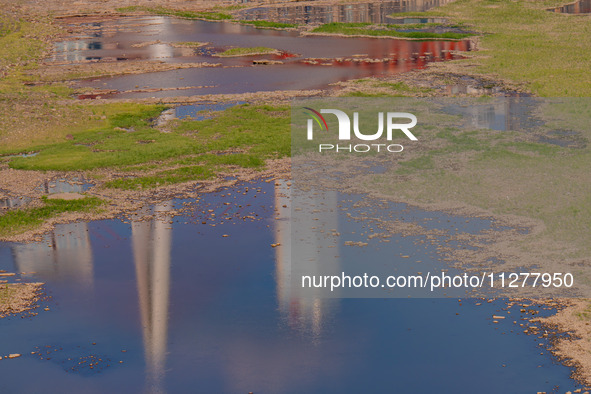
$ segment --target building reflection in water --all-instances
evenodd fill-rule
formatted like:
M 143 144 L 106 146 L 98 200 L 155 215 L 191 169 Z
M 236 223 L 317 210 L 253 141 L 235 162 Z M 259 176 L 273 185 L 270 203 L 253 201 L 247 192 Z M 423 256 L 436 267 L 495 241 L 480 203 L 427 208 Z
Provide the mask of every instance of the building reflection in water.
M 322 5 L 302 5 L 270 6 L 248 9 L 239 13 L 240 19 L 255 20 L 271 20 L 276 22 L 293 23 L 331 23 L 335 22 L 358 23 L 388 23 L 392 21 L 387 17 L 392 13 L 424 11 L 431 8 L 446 4 L 450 0 L 418 0 L 402 1 L 394 1 L 348 4 Z
M 94 276 L 92 249 L 88 231 L 88 223 L 74 223 L 60 224 L 44 236 L 41 242 L 15 245 L 12 250 L 17 271 L 29 273 L 33 272 L 45 279 L 55 280 L 73 286 L 78 286 L 85 291 L 92 290 L 94 281 Z M 45 181 L 41 188 L 43 192 L 48 194 L 74 192 L 81 192 L 90 186 L 78 180 L 57 179 L 52 181 Z
M 339 225 L 336 213 L 337 192 L 309 192 L 303 196 L 309 206 L 292 226 L 290 187 L 288 181 L 277 181 L 275 188 L 275 202 L 277 217 L 274 228 L 275 242 L 282 245 L 275 249 L 276 266 L 276 288 L 280 316 L 287 326 L 315 343 L 319 342 L 328 324 L 333 320 L 339 304 L 337 299 L 325 298 L 315 289 L 303 290 L 292 283 L 292 234 L 308 234 L 303 239 L 303 243 L 298 242 L 298 262 L 304 261 L 307 271 L 328 274 L 340 268 L 338 257 L 338 237 L 330 238 Z M 167 202 L 144 209 L 131 224 L 131 242 L 137 287 L 146 370 L 146 392 L 161 393 L 166 391 L 166 372 L 168 344 L 170 294 L 171 290 L 172 203 Z M 16 269 L 22 272 L 36 272 L 39 277 L 55 282 L 65 282 L 70 286 L 75 283 L 82 292 L 93 291 L 93 256 L 87 223 L 60 224 L 40 242 L 12 246 Z M 330 266 L 328 272 L 324 265 Z
M 548 9 L 548 11 L 560 13 L 575 14 L 586 14 L 591 13 L 591 0 L 580 0 L 575 2 L 554 8 Z
M 77 287 L 84 291 L 90 291 L 93 287 L 93 258 L 87 223 L 70 223 L 57 225 L 54 230 L 46 234 L 40 242 L 25 244 L 17 244 L 12 248 L 16 269 L 21 272 L 34 273 L 46 280 L 55 281 Z
M 127 27 L 128 20 L 124 18 L 120 20 L 93 23 L 85 32 L 92 33 L 92 37 L 75 37 L 70 40 L 56 42 L 52 55 L 48 58 L 48 62 L 62 62 L 71 63 L 94 61 L 108 62 L 126 60 L 166 59 L 188 53 L 180 49 L 176 49 L 167 44 L 155 42 L 146 46 L 134 44 L 133 38 L 150 40 L 152 36 L 162 36 L 171 33 L 174 28 L 174 19 L 161 16 L 149 17 L 150 25 L 142 27 L 142 34 L 137 35 L 131 34 Z
M 482 103 L 471 100 L 466 101 L 467 105 L 456 105 L 447 108 L 450 113 L 461 115 L 464 120 L 464 126 L 469 128 L 482 129 L 487 129 L 501 131 L 517 131 L 530 129 L 535 126 L 535 121 L 533 117 L 531 105 L 535 102 L 526 97 L 500 97 Z
M 324 327 L 333 317 L 338 305 L 337 298 L 324 298 L 317 289 L 302 289 L 293 279 L 292 272 L 299 272 L 303 267 L 308 275 L 340 274 L 338 237 L 333 235 L 338 229 L 338 215 L 332 210 L 337 208 L 337 193 L 333 191 L 323 192 L 310 191 L 306 192 L 298 191 L 298 197 L 292 196 L 290 184 L 283 180 L 277 180 L 275 187 L 275 202 L 277 217 L 275 221 L 275 242 L 281 245 L 276 248 L 276 280 L 278 304 L 282 319 L 293 329 L 316 340 L 320 340 Z M 297 198 L 298 218 L 292 218 L 292 204 L 296 204 L 293 198 Z M 297 260 L 293 255 L 297 247 Z M 298 210 L 305 205 L 306 209 Z M 292 244 L 294 237 L 296 242 Z
M 132 222 L 132 243 L 139 301 L 148 382 L 148 391 L 154 393 L 164 392 L 164 382 L 167 347 L 168 317 L 170 286 L 170 256 L 172 237 L 172 229 L 168 213 L 171 209 L 171 204 L 161 204 L 142 211 L 142 216 L 152 214 L 154 219 Z

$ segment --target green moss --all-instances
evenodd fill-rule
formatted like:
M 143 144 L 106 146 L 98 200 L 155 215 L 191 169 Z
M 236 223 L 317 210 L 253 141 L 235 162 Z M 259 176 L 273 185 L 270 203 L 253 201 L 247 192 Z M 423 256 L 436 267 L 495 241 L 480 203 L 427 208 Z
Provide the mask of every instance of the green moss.
M 377 92 L 351 91 L 353 92 L 348 92 L 342 95 L 342 97 L 402 97 L 405 95 L 393 93 Z
M 125 171 L 149 172 L 138 178 L 113 181 L 107 186 L 129 188 L 183 182 L 188 180 L 212 177 L 215 172 L 229 166 L 248 168 L 263 167 L 265 159 L 290 156 L 289 114 L 287 108 L 283 107 L 245 105 L 233 107 L 216 114 L 212 118 L 199 121 L 189 120 L 180 120 L 170 124 L 171 132 L 165 133 L 151 126 L 151 122 L 165 107 L 156 105 L 124 104 L 116 103 L 93 108 L 97 116 L 106 118 L 88 128 L 84 127 L 72 131 L 70 137 L 42 145 L 30 145 L 25 149 L 38 151 L 37 156 L 10 158 L 9 164 L 12 168 L 28 170 L 50 170 L 69 171 L 92 170 L 99 168 L 118 168 Z M 181 165 L 188 168 L 165 169 Z M 162 171 L 152 172 L 163 167 Z
M 189 42 L 177 42 L 171 43 L 172 46 L 182 48 L 197 48 L 208 44 L 205 42 L 195 42 L 191 41 Z
M 57 33 L 58 29 L 48 20 L 41 20 L 33 22 L 22 20 L 9 19 L 4 15 L 3 20 L 9 20 L 7 27 L 0 36 L 0 71 L 9 68 L 13 71 L 28 68 L 36 68 L 38 59 L 42 58 L 48 46 L 48 38 L 53 34 Z
M 40 225 L 46 220 L 66 212 L 90 212 L 95 210 L 105 202 L 96 197 L 87 197 L 83 199 L 73 200 L 48 199 L 43 197 L 43 206 L 39 207 L 9 211 L 0 216 L 0 236 L 5 236 L 11 234 L 17 234 Z
M 105 185 L 106 187 L 123 189 L 128 190 L 152 188 L 162 186 L 178 183 L 211 178 L 215 176 L 215 172 L 211 167 L 197 166 L 188 166 L 170 170 L 157 172 L 153 175 L 142 176 L 135 178 L 131 178 L 119 179 L 107 182 Z
M 366 79 L 363 79 L 352 81 L 359 85 L 359 90 L 345 93 L 343 96 L 348 97 L 405 97 L 428 93 L 434 90 L 430 88 L 416 87 L 410 86 L 403 82 L 385 82 L 370 78 Z
M 293 28 L 297 28 L 298 26 L 297 24 L 285 23 L 276 22 L 261 20 L 252 20 L 254 21 L 248 20 L 241 20 L 240 23 L 245 24 L 253 25 L 260 28 L 273 28 L 282 29 Z
M 429 155 L 425 155 L 406 161 L 400 162 L 401 168 L 396 171 L 400 174 L 405 174 L 409 173 L 413 170 L 429 170 L 435 168 L 432 157 Z
M 264 47 L 237 47 L 235 48 L 231 48 L 223 52 L 217 54 L 217 56 L 227 57 L 240 56 L 246 56 L 273 53 L 277 52 L 277 50 L 272 48 Z
M 322 25 L 312 30 L 312 32 L 330 34 L 340 34 L 358 36 L 357 35 L 383 37 L 393 37 L 417 39 L 462 39 L 470 36 L 474 34 L 450 32 L 438 33 L 423 31 L 415 31 L 409 32 L 399 31 L 410 28 L 405 25 L 375 25 L 368 23 L 341 23 L 335 22 Z

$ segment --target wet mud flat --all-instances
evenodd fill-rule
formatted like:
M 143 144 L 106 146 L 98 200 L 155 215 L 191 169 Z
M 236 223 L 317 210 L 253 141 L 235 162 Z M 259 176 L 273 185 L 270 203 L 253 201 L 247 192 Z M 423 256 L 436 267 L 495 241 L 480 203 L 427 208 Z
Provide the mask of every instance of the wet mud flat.
M 241 183 L 194 199 L 172 199 L 146 208 L 122 219 L 61 224 L 40 243 L 0 243 L 0 269 L 32 273 L 26 280 L 44 280 L 51 299 L 44 301 L 38 315 L 30 319 L 11 318 L 2 320 L 2 349 L 23 355 L 1 363 L 8 373 L 0 385 L 6 390 L 36 391 L 50 383 L 56 389 L 123 392 L 140 388 L 146 391 L 173 391 L 196 385 L 208 391 L 339 392 L 384 387 L 394 380 L 399 388 L 469 392 L 484 379 L 490 382 L 483 392 L 567 391 L 582 388 L 569 378 L 570 370 L 553 359 L 546 349 L 555 333 L 545 337 L 543 329 L 529 318 L 553 313 L 553 309 L 524 302 L 472 299 L 332 299 L 301 297 L 291 285 L 290 271 L 289 182 L 269 179 L 262 182 Z M 351 220 L 343 210 L 335 211 L 343 249 L 347 237 L 367 231 L 367 223 Z M 431 217 L 435 226 L 463 223 L 465 218 L 402 209 L 398 214 Z M 420 238 L 393 234 L 392 243 L 376 253 L 391 254 L 392 249 L 413 249 Z M 337 197 L 346 203 L 363 197 L 344 193 Z M 488 225 L 483 222 L 476 227 L 467 225 L 461 231 L 478 231 Z M 429 246 L 423 254 L 437 256 L 437 250 Z M 33 370 L 39 379 L 21 379 Z M 465 372 L 465 378 L 457 379 L 458 370 Z M 427 374 L 435 379 L 421 380 Z

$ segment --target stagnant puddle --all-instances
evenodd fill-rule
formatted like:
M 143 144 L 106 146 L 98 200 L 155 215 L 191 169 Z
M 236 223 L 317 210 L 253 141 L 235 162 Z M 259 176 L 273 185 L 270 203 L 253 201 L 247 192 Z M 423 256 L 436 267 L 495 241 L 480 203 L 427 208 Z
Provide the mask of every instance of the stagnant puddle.
M 37 187 L 36 190 L 42 193 L 47 194 L 70 193 L 78 193 L 85 192 L 95 185 L 86 181 L 82 177 L 60 178 L 59 177 L 54 179 L 44 181 L 43 184 Z
M 536 114 L 540 101 L 531 97 L 503 97 L 477 103 L 468 99 L 470 106 L 450 105 L 443 108 L 446 113 L 463 116 L 465 126 L 477 129 L 486 129 L 502 131 L 515 131 L 535 134 L 535 141 L 567 148 L 585 148 L 589 142 L 577 131 L 562 129 L 554 129 L 542 128 L 547 124 Z
M 215 103 L 207 103 L 191 104 L 179 105 L 164 111 L 161 114 L 155 121 L 156 125 L 163 125 L 167 122 L 174 119 L 183 119 L 202 120 L 211 116 L 213 112 L 223 111 L 228 108 L 245 103 L 246 102 L 237 102 Z
M 446 4 L 450 0 L 434 0 L 425 2 L 383 1 L 384 2 L 349 4 L 319 4 L 270 6 L 246 9 L 238 13 L 239 19 L 252 20 L 268 20 L 285 23 L 314 24 L 338 22 L 351 23 L 361 22 L 366 23 L 401 23 L 392 21 L 391 14 L 405 12 L 420 12 Z M 427 23 L 425 22 L 408 22 L 412 23 Z
M 569 378 L 570 370 L 554 360 L 545 349 L 546 339 L 524 334 L 518 323 L 526 322 L 517 305 L 507 309 L 505 300 L 411 299 L 300 299 L 289 282 L 289 213 L 288 183 L 277 181 L 241 184 L 202 196 L 200 200 L 174 200 L 145 209 L 130 218 L 60 225 L 40 242 L 28 244 L 0 243 L 0 269 L 19 273 L 10 280 L 45 281 L 50 298 L 43 301 L 36 317 L 0 319 L 0 347 L 4 353 L 20 353 L 23 357 L 2 360 L 3 377 L 0 383 L 1 392 L 40 392 L 49 387 L 55 392 L 115 393 L 138 392 L 200 392 L 233 393 L 248 392 L 301 393 L 379 392 L 386 386 L 404 392 L 504 393 L 509 392 L 563 392 L 579 387 Z M 429 223 L 435 228 L 474 233 L 495 227 L 490 221 L 425 212 L 395 204 L 394 216 Z M 336 217 L 339 232 L 362 232 L 366 223 L 349 219 L 342 211 Z M 396 237 L 396 252 L 416 247 L 416 237 Z M 436 248 L 427 244 L 421 254 L 428 258 L 437 254 Z M 339 200 L 355 202 L 361 196 L 340 195 Z M 495 324 L 491 317 L 496 314 L 511 316 Z M 527 309 L 545 315 L 552 311 L 531 306 Z M 184 209 L 181 216 L 170 215 L 172 207 Z M 153 215 L 151 220 L 138 220 L 145 215 Z M 391 253 L 385 245 L 382 253 Z
M 0 197 L 0 209 L 12 209 L 22 207 L 27 205 L 31 200 L 31 198 L 25 196 L 13 197 L 6 197 L 2 196 L 4 197 Z
M 313 35 L 302 35 L 297 31 L 285 31 L 262 29 L 238 24 L 179 19 L 155 16 L 107 19 L 95 21 L 89 26 L 82 26 L 83 33 L 57 44 L 50 61 L 56 64 L 74 62 L 121 62 L 134 59 L 153 60 L 172 63 L 199 63 L 208 67 L 174 69 L 169 71 L 153 72 L 82 81 L 78 86 L 104 90 L 102 97 L 140 98 L 252 92 L 263 91 L 322 89 L 335 82 L 351 79 L 392 74 L 426 67 L 427 63 L 458 58 L 457 51 L 470 51 L 470 40 L 453 41 L 437 40 L 425 41 L 390 39 L 333 37 Z M 266 47 L 278 50 L 276 54 L 234 57 L 220 57 L 216 55 L 232 47 Z M 189 42 L 207 43 L 196 48 L 184 47 Z M 66 20 L 65 24 L 80 25 L 82 21 Z

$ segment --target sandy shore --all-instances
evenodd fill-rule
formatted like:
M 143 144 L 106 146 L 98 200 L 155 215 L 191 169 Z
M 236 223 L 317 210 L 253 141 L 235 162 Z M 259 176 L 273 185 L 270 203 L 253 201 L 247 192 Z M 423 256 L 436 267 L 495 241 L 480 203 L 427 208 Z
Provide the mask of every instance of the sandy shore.
M 37 307 L 42 293 L 42 283 L 20 283 L 16 284 L 0 284 L 0 318 L 4 318 L 13 315 L 25 313 L 36 314 L 31 311 Z
M 562 305 L 558 313 L 549 317 L 536 320 L 542 324 L 557 330 L 568 335 L 557 339 L 550 350 L 561 361 L 575 370 L 574 375 L 575 379 L 588 385 L 591 385 L 591 303 L 589 299 L 563 299 L 559 300 Z

